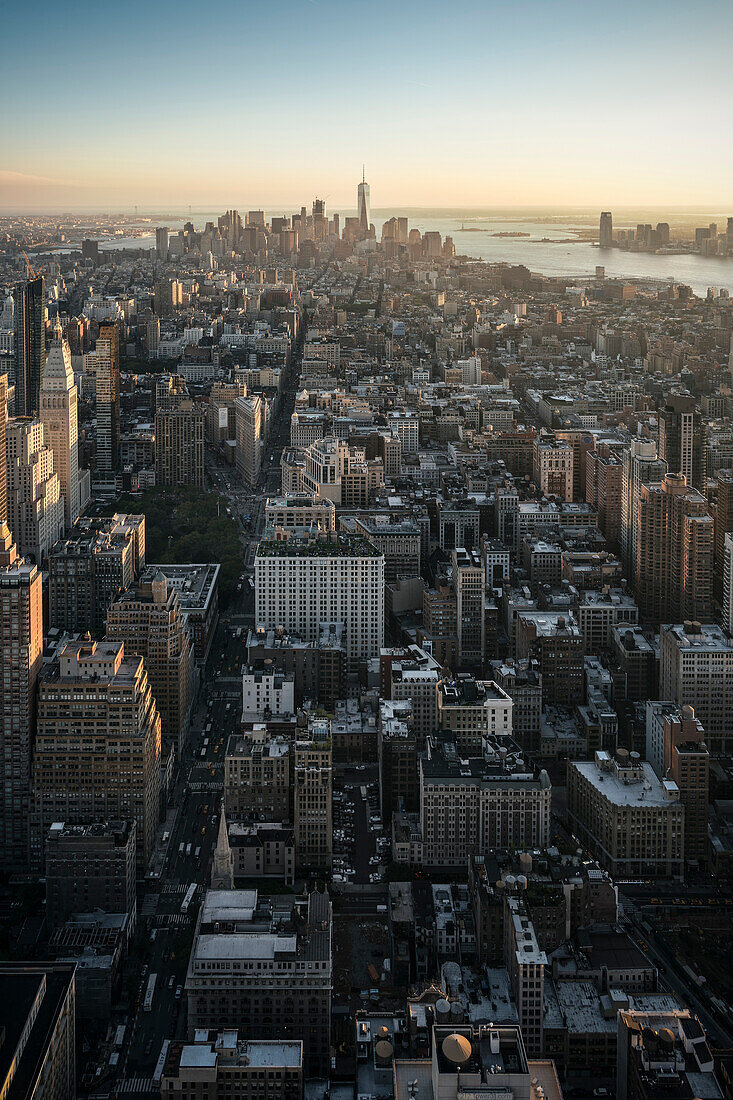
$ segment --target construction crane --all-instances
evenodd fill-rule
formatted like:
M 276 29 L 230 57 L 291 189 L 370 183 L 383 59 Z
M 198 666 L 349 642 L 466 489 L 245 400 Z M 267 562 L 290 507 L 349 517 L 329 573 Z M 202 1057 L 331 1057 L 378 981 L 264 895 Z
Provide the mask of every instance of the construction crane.
M 27 273 L 29 280 L 36 279 L 41 273 L 40 269 L 36 272 L 34 272 L 31 263 L 27 254 L 24 249 L 22 250 L 26 263 L 27 269 Z

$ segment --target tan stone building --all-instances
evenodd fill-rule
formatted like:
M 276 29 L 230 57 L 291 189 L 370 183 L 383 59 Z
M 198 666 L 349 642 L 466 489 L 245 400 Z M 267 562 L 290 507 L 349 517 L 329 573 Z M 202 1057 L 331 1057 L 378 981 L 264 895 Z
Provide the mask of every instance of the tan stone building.
M 156 484 L 165 486 L 192 485 L 203 489 L 204 482 L 204 430 L 206 415 L 206 406 L 195 403 L 188 398 L 169 408 L 159 408 L 155 417 L 155 442 Z
M 123 642 L 71 642 L 64 646 L 57 659 L 47 666 L 39 679 L 37 727 L 33 769 L 32 865 L 42 866 L 44 841 L 52 823 L 82 824 L 102 820 L 134 820 L 136 824 L 138 868 L 145 868 L 152 852 L 159 815 L 161 742 L 160 719 L 142 657 L 126 655 Z
M 188 731 L 192 701 L 192 677 L 194 669 L 193 644 L 174 588 L 170 588 L 163 573 L 159 571 L 152 579 L 135 584 L 110 606 L 107 618 L 107 640 L 124 642 L 127 655 L 136 654 L 143 657 L 161 721 L 161 733 L 164 755 L 173 747 L 179 757 L 182 753 Z
M 226 751 L 224 765 L 224 800 L 226 815 L 230 821 L 262 820 L 280 822 L 290 822 L 291 753 L 289 741 L 284 737 L 271 737 L 265 725 L 255 725 L 249 733 L 230 737 Z
M 604 750 L 597 751 L 593 761 L 568 762 L 567 779 L 568 815 L 576 834 L 605 868 L 615 877 L 670 877 L 684 873 L 684 810 L 677 785 L 671 780 L 659 781 L 650 764 L 620 748 L 613 758 Z

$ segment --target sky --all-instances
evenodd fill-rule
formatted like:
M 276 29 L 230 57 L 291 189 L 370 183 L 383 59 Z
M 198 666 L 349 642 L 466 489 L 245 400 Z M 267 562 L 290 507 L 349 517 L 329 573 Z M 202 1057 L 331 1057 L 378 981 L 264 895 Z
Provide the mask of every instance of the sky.
M 5 6 L 0 22 L 3 59 L 0 75 L 0 210 L 175 208 L 191 204 L 200 208 L 298 207 L 320 194 L 331 210 L 355 207 L 355 187 L 365 163 L 374 208 L 541 206 L 613 208 L 640 204 L 733 208 L 733 142 L 731 132 L 733 5 L 727 0 L 615 0 L 482 0 L 208 0 L 126 0 L 125 5 L 96 0 L 28 0 Z

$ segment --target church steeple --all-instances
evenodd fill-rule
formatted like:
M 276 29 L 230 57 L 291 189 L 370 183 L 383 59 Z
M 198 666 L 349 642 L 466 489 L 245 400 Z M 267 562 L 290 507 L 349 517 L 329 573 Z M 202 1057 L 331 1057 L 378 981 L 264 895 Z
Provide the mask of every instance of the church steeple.
M 233 858 L 228 839 L 228 833 L 223 802 L 222 803 L 217 841 L 212 865 L 211 880 L 211 889 L 230 890 L 234 888 L 234 881 Z

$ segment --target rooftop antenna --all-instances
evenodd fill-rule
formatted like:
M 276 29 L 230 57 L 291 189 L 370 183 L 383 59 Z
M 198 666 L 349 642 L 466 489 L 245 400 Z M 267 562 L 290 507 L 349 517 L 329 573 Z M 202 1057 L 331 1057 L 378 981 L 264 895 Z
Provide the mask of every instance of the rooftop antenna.
M 363 163 L 362 182 L 363 183 L 365 183 L 365 166 Z

